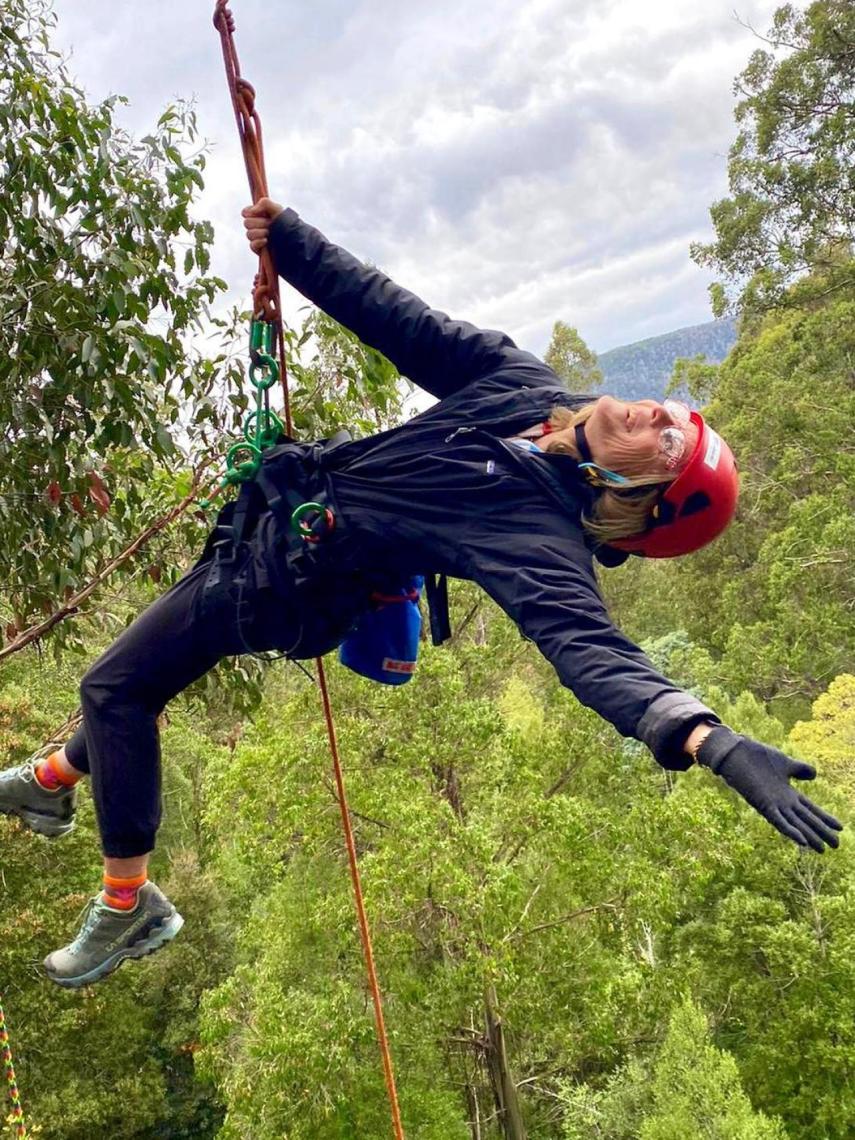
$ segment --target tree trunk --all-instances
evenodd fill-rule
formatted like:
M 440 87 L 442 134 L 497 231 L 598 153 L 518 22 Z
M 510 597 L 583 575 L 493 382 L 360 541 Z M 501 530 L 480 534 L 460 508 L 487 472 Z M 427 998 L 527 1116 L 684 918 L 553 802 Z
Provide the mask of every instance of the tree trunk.
M 472 1140 L 483 1140 L 482 1135 L 480 1113 L 480 1108 L 478 1100 L 477 1088 L 472 1084 L 467 1081 L 465 1088 L 465 1093 L 468 1111 L 468 1119 Z
M 496 1103 L 498 1116 L 503 1136 L 508 1140 L 527 1140 L 527 1134 L 523 1118 L 516 1084 L 509 1066 L 501 1017 L 499 1012 L 497 995 L 494 986 L 488 986 L 485 995 L 485 1008 L 486 1040 L 485 1059 Z

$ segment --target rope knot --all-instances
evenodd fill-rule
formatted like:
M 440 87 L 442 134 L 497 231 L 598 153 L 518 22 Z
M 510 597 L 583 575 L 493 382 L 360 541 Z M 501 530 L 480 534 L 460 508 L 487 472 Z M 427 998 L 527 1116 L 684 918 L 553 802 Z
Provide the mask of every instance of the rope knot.
M 249 116 L 254 115 L 254 107 L 256 94 L 253 85 L 239 75 L 236 79 L 236 90 Z
M 253 287 L 253 311 L 255 318 L 267 321 L 275 321 L 278 315 L 274 292 L 265 272 L 260 272 L 255 275 Z
M 214 25 L 218 31 L 222 31 L 221 24 L 225 20 L 226 28 L 229 34 L 233 34 L 235 30 L 235 21 L 233 15 L 227 6 L 228 0 L 217 0 L 213 20 Z

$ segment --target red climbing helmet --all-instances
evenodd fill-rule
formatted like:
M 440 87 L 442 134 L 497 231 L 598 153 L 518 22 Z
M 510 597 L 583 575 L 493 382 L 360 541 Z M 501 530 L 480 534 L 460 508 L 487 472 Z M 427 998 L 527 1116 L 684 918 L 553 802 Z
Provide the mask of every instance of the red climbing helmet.
M 699 413 L 691 411 L 691 420 L 698 429 L 698 438 L 694 451 L 682 471 L 664 490 L 654 510 L 651 525 L 643 534 L 610 541 L 611 545 L 621 550 L 655 558 L 673 557 L 693 552 L 715 539 L 727 526 L 735 513 L 739 490 L 739 480 L 734 457 L 729 447 L 715 431 L 707 425 Z

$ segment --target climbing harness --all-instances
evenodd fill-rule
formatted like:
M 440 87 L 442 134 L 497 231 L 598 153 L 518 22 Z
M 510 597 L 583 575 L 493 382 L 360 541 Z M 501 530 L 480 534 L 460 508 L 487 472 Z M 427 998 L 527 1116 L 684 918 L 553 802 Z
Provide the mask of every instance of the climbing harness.
M 15 1130 L 15 1134 L 19 1139 L 26 1138 L 27 1134 L 23 1112 L 20 1101 L 12 1055 L 2 1002 L 0 997 L 0 1056 L 3 1062 L 11 1107 L 10 1119 Z
M 376 973 L 371 937 L 364 902 L 343 773 L 323 663 L 319 655 L 317 669 L 337 790 L 337 796 L 344 831 L 364 958 L 373 1001 L 375 1021 L 395 1139 L 404 1140 L 395 1080 L 386 1031 L 382 1001 Z M 236 25 L 225 0 L 216 0 L 213 22 L 220 36 L 227 79 L 242 147 L 253 203 L 268 195 L 263 153 L 261 122 L 255 107 L 255 90 L 241 75 L 233 34 Z M 284 338 L 277 278 L 269 251 L 264 249 L 253 293 L 254 319 L 250 344 L 257 354 L 253 362 L 266 382 L 274 373 L 272 348 L 277 344 L 284 402 L 285 428 L 288 436 L 293 435 L 284 353 Z M 261 452 L 276 426 L 269 412 L 265 387 L 254 381 L 257 393 L 255 419 L 245 425 L 241 452 L 232 449 L 233 482 L 246 482 L 260 475 Z M 335 524 L 334 514 L 329 507 L 316 501 L 303 503 L 298 512 L 292 511 L 291 522 L 306 544 L 318 542 Z M 256 321 L 264 325 L 263 331 L 256 328 Z M 247 427 L 252 431 L 252 440 L 247 434 Z

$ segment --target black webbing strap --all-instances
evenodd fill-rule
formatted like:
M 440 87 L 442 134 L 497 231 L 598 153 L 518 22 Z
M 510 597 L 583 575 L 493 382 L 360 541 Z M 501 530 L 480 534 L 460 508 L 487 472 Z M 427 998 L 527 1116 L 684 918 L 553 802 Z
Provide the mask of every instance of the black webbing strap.
M 268 508 L 286 530 L 290 529 L 292 512 L 305 500 L 304 496 L 296 492 L 289 486 L 288 482 L 281 479 L 275 480 L 262 467 L 256 474 L 254 484 L 261 492 Z
M 438 575 L 430 574 L 425 576 L 425 590 L 429 608 L 431 638 L 434 646 L 439 646 L 451 637 L 451 631 L 449 611 L 447 575 L 443 574 Z
M 242 484 L 231 519 L 232 538 L 237 546 L 247 537 L 255 523 L 262 505 L 259 500 L 260 498 L 255 482 L 247 482 Z

